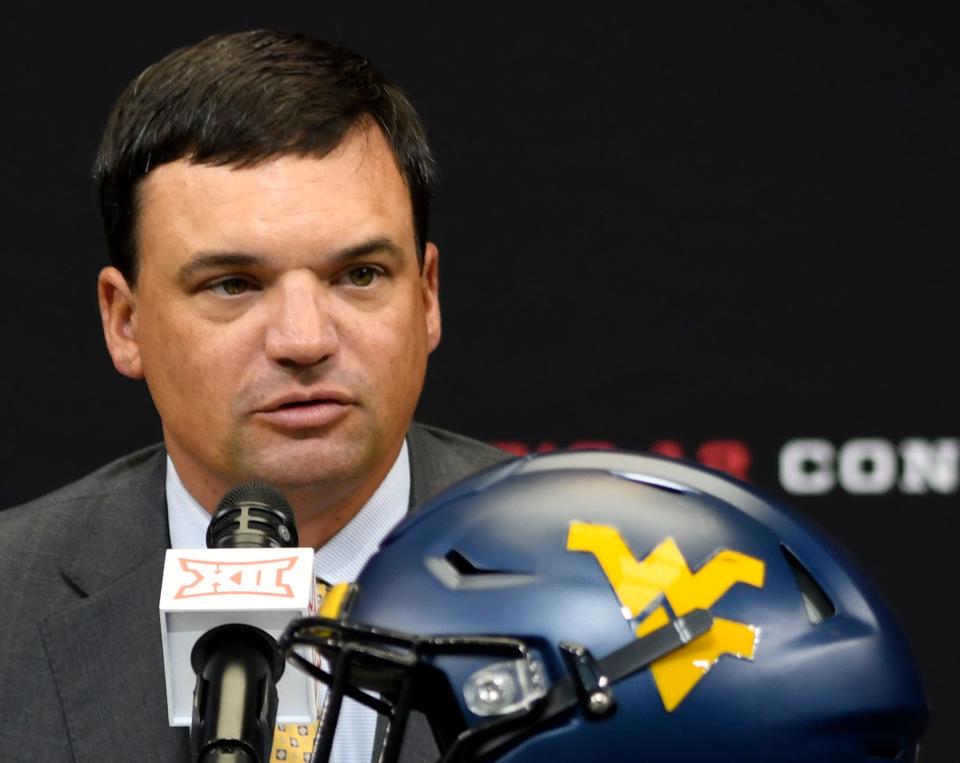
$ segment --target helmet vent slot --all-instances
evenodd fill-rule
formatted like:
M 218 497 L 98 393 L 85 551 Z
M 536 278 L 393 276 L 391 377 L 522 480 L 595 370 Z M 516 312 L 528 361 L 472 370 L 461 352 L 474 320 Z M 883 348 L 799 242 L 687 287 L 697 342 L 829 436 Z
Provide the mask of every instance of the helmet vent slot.
M 786 546 L 780 546 L 784 556 L 790 567 L 802 598 L 806 613 L 811 624 L 816 625 L 836 614 L 836 607 L 809 571 Z
M 486 569 L 478 567 L 464 555 L 458 551 L 452 548 L 443 558 L 462 576 L 477 575 L 501 574 L 505 571 Z
M 466 555 L 454 549 L 449 551 L 442 557 L 428 557 L 424 560 L 426 567 L 441 584 L 450 589 L 478 589 L 500 588 L 530 584 L 537 578 L 529 574 L 507 570 L 488 569 L 477 566 Z
M 682 494 L 699 494 L 695 488 L 666 479 L 649 475 L 624 471 L 613 471 L 610 473 L 617 477 L 630 481 L 650 486 L 673 493 Z

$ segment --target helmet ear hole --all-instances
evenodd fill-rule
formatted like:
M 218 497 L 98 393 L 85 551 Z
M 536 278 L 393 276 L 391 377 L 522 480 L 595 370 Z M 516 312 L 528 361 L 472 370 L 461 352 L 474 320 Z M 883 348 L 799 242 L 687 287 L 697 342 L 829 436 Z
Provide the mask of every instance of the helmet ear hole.
M 781 549 L 796 582 L 801 596 L 807 616 L 811 624 L 817 625 L 836 614 L 837 610 L 834 604 L 806 567 L 800 561 L 785 545 L 781 545 Z

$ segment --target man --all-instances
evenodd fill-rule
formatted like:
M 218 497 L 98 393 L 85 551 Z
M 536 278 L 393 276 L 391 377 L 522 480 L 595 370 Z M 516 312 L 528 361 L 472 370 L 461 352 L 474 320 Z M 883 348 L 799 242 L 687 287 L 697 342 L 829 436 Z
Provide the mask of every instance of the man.
M 403 94 L 354 53 L 293 35 L 253 32 L 215 37 L 168 56 L 132 81 L 110 115 L 95 168 L 112 263 L 99 274 L 98 293 L 106 343 L 116 369 L 146 382 L 163 424 L 163 445 L 132 454 L 60 491 L 0 515 L 0 555 L 4 574 L 2 650 L 0 654 L 0 760 L 96 761 L 187 761 L 187 730 L 167 728 L 157 604 L 165 548 L 201 545 L 209 514 L 229 488 L 255 478 L 277 486 L 294 506 L 301 543 L 318 549 L 318 575 L 327 579 L 351 579 L 408 507 L 506 454 L 465 438 L 412 424 L 429 354 L 440 340 L 437 247 L 427 239 L 428 204 L 435 168 L 417 116 Z M 369 760 L 373 745 L 371 722 L 360 717 L 350 758 Z

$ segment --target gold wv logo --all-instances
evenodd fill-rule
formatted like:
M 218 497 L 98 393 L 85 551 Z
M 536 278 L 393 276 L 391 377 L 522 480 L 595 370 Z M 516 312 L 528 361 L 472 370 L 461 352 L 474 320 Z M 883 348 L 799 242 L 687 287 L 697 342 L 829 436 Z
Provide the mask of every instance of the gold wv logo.
M 568 534 L 567 550 L 593 553 L 616 594 L 629 619 L 642 617 L 634 632 L 641 637 L 669 623 L 670 618 L 663 602 L 664 597 L 675 617 L 681 617 L 694 609 L 711 607 L 737 582 L 760 588 L 764 585 L 765 565 L 761 560 L 735 551 L 721 550 L 695 573 L 690 570 L 674 539 L 667 538 L 655 547 L 648 556 L 638 562 L 615 527 L 572 521 Z M 752 661 L 760 631 L 755 626 L 715 617 L 710 631 L 653 663 L 651 671 L 666 710 L 673 711 L 724 654 Z

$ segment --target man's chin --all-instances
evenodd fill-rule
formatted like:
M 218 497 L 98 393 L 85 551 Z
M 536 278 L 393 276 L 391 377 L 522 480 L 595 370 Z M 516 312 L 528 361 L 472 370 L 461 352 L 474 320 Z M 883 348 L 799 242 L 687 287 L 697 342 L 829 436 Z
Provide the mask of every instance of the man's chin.
M 257 457 L 238 459 L 245 467 L 238 472 L 248 475 L 247 480 L 258 480 L 272 485 L 281 490 L 301 491 L 315 489 L 334 489 L 340 486 L 362 482 L 364 475 L 376 470 L 377 459 L 369 450 L 354 443 L 334 442 L 327 438 L 308 438 L 274 443 L 257 450 Z

